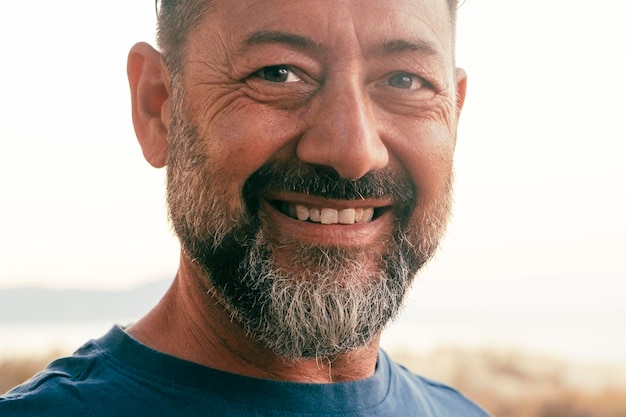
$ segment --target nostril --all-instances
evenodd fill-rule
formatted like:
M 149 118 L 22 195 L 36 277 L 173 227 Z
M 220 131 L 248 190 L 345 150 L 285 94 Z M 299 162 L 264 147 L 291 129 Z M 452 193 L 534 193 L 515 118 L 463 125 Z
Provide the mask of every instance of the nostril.
M 313 120 L 299 138 L 296 147 L 296 154 L 299 160 L 307 164 L 326 167 L 327 172 L 333 172 L 328 176 L 351 180 L 357 180 L 370 171 L 380 170 L 387 166 L 389 157 L 387 147 L 379 133 L 379 123 L 373 118 L 363 113 L 367 110 L 362 108 L 362 104 L 357 103 L 354 111 L 331 104 Z
M 342 179 L 336 169 L 330 166 L 320 165 L 315 165 L 314 168 L 314 173 L 320 178 L 326 178 L 335 181 Z

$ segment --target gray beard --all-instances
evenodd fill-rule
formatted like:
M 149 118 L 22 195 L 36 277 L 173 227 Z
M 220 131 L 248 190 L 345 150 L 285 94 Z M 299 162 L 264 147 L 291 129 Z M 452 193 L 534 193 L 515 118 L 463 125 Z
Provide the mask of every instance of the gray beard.
M 367 345 L 399 310 L 404 295 L 412 280 L 412 274 L 402 256 L 386 260 L 382 271 L 377 268 L 372 270 L 357 260 L 365 258 L 366 254 L 359 251 L 302 245 L 295 257 L 298 261 L 288 269 L 276 265 L 272 254 L 274 250 L 273 244 L 267 241 L 263 231 L 259 231 L 255 240 L 248 247 L 236 275 L 237 286 L 221 286 L 218 292 L 222 297 L 228 310 L 254 338 L 279 355 L 291 360 L 311 358 L 330 358 Z M 387 271 L 395 273 L 391 277 Z
M 228 196 L 220 186 L 220 180 L 212 177 L 209 158 L 202 144 L 204 140 L 197 135 L 198 129 L 185 118 L 182 102 L 178 102 L 173 113 L 168 154 L 168 203 L 171 221 L 186 254 L 204 270 L 208 282 L 202 283 L 219 299 L 226 310 L 249 336 L 286 359 L 330 358 L 368 345 L 398 312 L 405 294 L 418 270 L 434 253 L 446 225 L 450 203 L 450 184 L 437 201 L 430 201 L 415 215 L 416 199 L 415 191 L 409 180 L 389 172 L 371 173 L 356 181 L 348 181 L 296 162 L 265 166 L 253 174 L 243 187 L 243 196 Z M 307 244 L 297 241 L 288 241 L 263 227 L 258 211 L 260 190 L 267 191 L 287 190 L 338 199 L 387 198 L 395 202 L 395 229 L 388 242 L 382 242 L 378 248 L 351 249 Z M 227 199 L 240 198 L 237 208 L 227 211 Z M 281 252 L 290 254 L 289 262 L 276 260 L 279 247 Z
M 434 247 L 411 244 L 412 240 L 404 230 L 414 230 L 406 225 L 408 218 L 398 224 L 390 240 L 372 248 L 346 248 L 308 244 L 288 239 L 264 228 L 260 213 L 253 214 L 246 211 L 217 239 L 215 232 L 206 234 L 182 233 L 190 228 L 173 219 L 185 252 L 205 271 L 209 286 L 232 318 L 243 327 L 248 335 L 285 359 L 330 358 L 368 345 L 398 312 L 405 294 L 419 268 L 434 253 Z M 252 211 L 258 206 L 251 195 L 259 195 L 254 191 L 246 192 L 244 187 L 244 199 Z M 277 253 L 289 254 L 288 260 L 276 261 Z M 203 216 L 206 227 L 216 223 Z M 272 181 L 260 181 L 267 185 Z M 274 175 L 284 179 L 284 175 Z
M 275 238 L 272 232 L 264 230 L 257 216 L 242 216 L 229 231 L 221 236 L 219 244 L 215 245 L 214 234 L 203 240 L 188 235 L 180 237 L 184 249 L 205 272 L 212 292 L 221 302 L 228 314 L 243 327 L 247 334 L 280 356 L 292 361 L 311 358 L 330 358 L 368 345 L 397 313 L 417 271 L 433 253 L 435 245 L 430 248 L 411 244 L 411 239 L 398 227 L 391 242 L 381 242 L 379 248 L 359 249 L 322 246 Z M 289 262 L 277 262 L 275 255 L 279 251 L 291 254 Z

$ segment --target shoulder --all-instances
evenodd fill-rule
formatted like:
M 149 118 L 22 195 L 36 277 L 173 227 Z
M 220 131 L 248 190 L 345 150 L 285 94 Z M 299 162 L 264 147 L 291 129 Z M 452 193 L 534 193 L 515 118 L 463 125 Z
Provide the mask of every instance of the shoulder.
M 199 396 L 195 390 L 175 383 L 174 379 L 186 381 L 193 378 L 186 371 L 194 367 L 176 358 L 164 358 L 163 354 L 153 351 L 133 340 L 120 327 L 114 327 L 105 336 L 87 343 L 71 356 L 54 361 L 43 371 L 28 381 L 0 397 L 0 417 L 46 417 L 61 416 L 106 417 L 114 415 L 150 416 L 159 415 L 198 415 L 187 412 L 189 395 Z
M 100 416 L 120 395 L 129 393 L 121 388 L 125 370 L 119 366 L 106 347 L 116 333 L 112 331 L 100 339 L 89 341 L 71 356 L 58 359 L 52 362 L 42 371 L 29 380 L 0 396 L 0 417 L 18 417 L 23 416 L 38 417 L 80 415 L 84 416 Z
M 403 366 L 390 360 L 390 373 L 396 387 L 395 391 L 398 393 L 398 401 L 415 401 L 420 408 L 424 408 L 427 415 L 440 416 L 447 416 L 451 415 L 469 417 L 489 417 L 485 411 L 457 390 L 447 385 L 415 374 L 411 372 Z
M 79 415 L 84 405 L 82 398 L 83 393 L 79 388 L 81 382 L 93 367 L 100 354 L 94 346 L 89 343 L 72 356 L 58 359 L 49 364 L 47 368 L 34 376 L 29 380 L 13 389 L 0 397 L 0 415 L 10 417 L 27 416 L 31 417 L 40 416 Z
M 442 411 L 442 415 L 462 415 L 466 417 L 488 417 L 488 414 L 480 407 L 457 390 L 447 385 L 419 376 L 414 375 L 428 391 L 433 404 L 435 404 Z

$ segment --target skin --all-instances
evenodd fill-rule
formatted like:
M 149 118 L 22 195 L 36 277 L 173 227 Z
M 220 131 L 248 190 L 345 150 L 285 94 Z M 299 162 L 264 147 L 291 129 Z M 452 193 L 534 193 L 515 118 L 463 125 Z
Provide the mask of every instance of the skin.
M 247 178 L 267 161 L 297 159 L 305 163 L 333 168 L 342 178 L 357 179 L 369 172 L 387 167 L 411 179 L 419 196 L 414 218 L 444 189 L 451 176 L 458 118 L 465 97 L 466 79 L 464 71 L 454 67 L 452 29 L 446 0 L 321 0 L 304 3 L 297 0 L 216 0 L 209 13 L 190 35 L 183 84 L 190 115 L 206 140 L 205 149 L 211 162 L 206 171 L 223 187 L 223 210 L 236 210 L 241 203 L 241 189 Z M 157 308 L 127 330 L 133 337 L 157 350 L 216 369 L 256 377 L 297 382 L 324 382 L 357 380 L 371 376 L 375 371 L 378 337 L 369 345 L 327 361 L 313 360 L 287 361 L 250 339 L 222 308 L 203 275 L 203 271 L 182 253 L 176 280 Z M 165 166 L 171 105 L 170 76 L 162 64 L 159 53 L 143 42 L 132 47 L 128 63 L 134 126 L 145 157 L 155 167 Z M 295 221 L 262 202 L 259 217 L 274 238 L 347 247 L 368 247 L 375 257 L 381 242 L 388 241 L 393 225 L 389 215 L 381 216 L 369 224 L 327 225 Z M 379 207 L 390 203 L 383 201 L 333 201 L 292 193 L 261 197 L 330 208 Z M 291 255 L 288 247 L 275 256 L 287 266 Z M 286 78 L 276 82 L 276 65 L 284 65 Z

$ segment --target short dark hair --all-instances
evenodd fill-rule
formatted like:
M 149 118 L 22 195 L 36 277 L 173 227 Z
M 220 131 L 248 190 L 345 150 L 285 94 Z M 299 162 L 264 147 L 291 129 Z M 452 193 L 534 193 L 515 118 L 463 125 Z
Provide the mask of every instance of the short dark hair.
M 186 41 L 191 30 L 197 26 L 204 15 L 207 9 L 210 4 L 210 0 L 156 0 L 157 10 L 157 43 L 163 57 L 164 62 L 169 72 L 173 75 L 179 74 L 183 70 L 184 54 L 186 46 Z
M 157 43 L 162 54 L 165 65 L 169 72 L 174 76 L 180 74 L 184 69 L 184 58 L 186 45 L 186 41 L 191 30 L 197 26 L 211 4 L 211 0 L 156 0 L 155 2 L 157 9 Z M 458 0 L 447 0 L 451 14 L 453 29 L 456 25 L 456 13 L 458 5 Z

